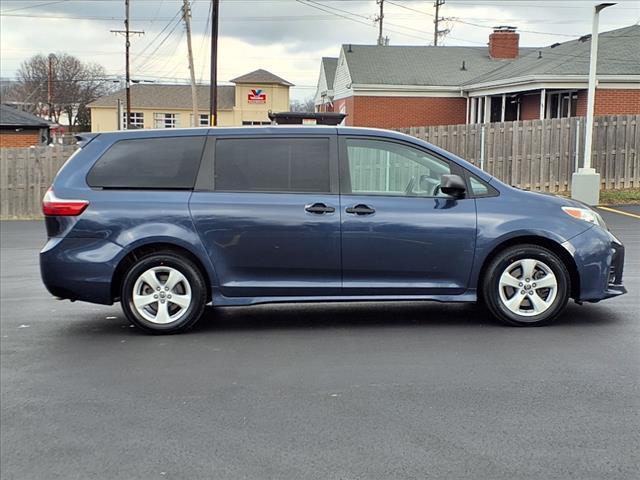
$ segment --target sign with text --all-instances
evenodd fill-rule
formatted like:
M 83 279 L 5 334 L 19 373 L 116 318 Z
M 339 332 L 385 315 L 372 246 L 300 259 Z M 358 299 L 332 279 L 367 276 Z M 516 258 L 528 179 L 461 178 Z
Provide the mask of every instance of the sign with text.
M 253 104 L 265 104 L 266 102 L 266 93 L 264 93 L 262 89 L 251 89 L 248 95 L 248 103 Z

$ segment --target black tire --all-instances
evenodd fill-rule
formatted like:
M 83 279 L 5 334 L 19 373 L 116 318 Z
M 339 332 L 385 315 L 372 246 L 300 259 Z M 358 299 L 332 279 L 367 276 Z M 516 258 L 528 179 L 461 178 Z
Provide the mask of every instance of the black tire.
M 483 302 L 495 318 L 507 325 L 514 326 L 541 326 L 550 324 L 559 316 L 566 306 L 571 289 L 570 275 L 565 265 L 559 257 L 548 249 L 535 245 L 524 244 L 510 247 L 498 253 L 491 261 L 486 270 L 481 283 L 481 294 Z M 552 271 L 557 283 L 555 298 L 551 300 L 551 290 L 539 289 L 542 295 L 547 295 L 546 299 L 550 305 L 541 314 L 535 314 L 532 301 L 527 299 L 527 295 L 538 295 L 538 290 L 528 293 L 536 283 L 534 278 L 528 283 L 523 280 L 524 286 L 511 289 L 507 287 L 502 291 L 505 297 L 509 293 L 515 290 L 515 294 L 506 300 L 514 299 L 516 295 L 521 295 L 524 302 L 520 308 L 527 314 L 519 314 L 509 309 L 501 297 L 500 279 L 503 273 L 519 261 L 525 259 L 530 259 L 542 262 Z M 542 274 L 541 270 L 537 270 L 536 275 Z M 524 272 L 516 267 L 516 272 Z
M 202 273 L 192 261 L 178 254 L 171 252 L 158 252 L 143 257 L 130 267 L 126 274 L 122 283 L 121 298 L 121 305 L 127 319 L 143 331 L 153 334 L 172 334 L 185 332 L 194 326 L 202 316 L 207 299 L 207 288 Z M 174 269 L 184 276 L 188 284 L 181 283 L 175 288 L 188 288 L 191 296 L 190 302 L 184 310 L 166 299 L 166 309 L 174 309 L 180 313 L 179 318 L 168 323 L 156 323 L 143 316 L 147 311 L 140 313 L 133 303 L 134 289 L 139 278 L 147 271 L 156 268 L 160 270 L 164 268 Z M 154 275 L 156 279 L 162 280 L 162 273 Z M 160 304 L 156 303 L 154 308 L 159 309 Z M 149 286 L 144 284 L 143 288 L 149 290 Z M 150 294 L 156 294 L 151 288 Z M 154 305 L 149 307 L 153 311 Z M 167 295 L 175 292 L 166 292 Z

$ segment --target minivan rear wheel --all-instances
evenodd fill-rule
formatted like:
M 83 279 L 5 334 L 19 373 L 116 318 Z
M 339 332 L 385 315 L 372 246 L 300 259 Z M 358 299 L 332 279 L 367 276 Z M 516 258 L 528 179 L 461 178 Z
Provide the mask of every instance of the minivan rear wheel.
M 180 333 L 189 330 L 202 316 L 206 302 L 206 284 L 200 271 L 190 260 L 171 252 L 163 252 L 149 255 L 137 261 L 127 272 L 122 283 L 121 304 L 126 317 L 136 326 L 149 333 L 164 334 Z
M 494 257 L 488 267 L 481 286 L 483 299 L 492 314 L 503 323 L 514 326 L 540 326 L 548 324 L 555 320 L 565 307 L 569 297 L 570 287 L 570 274 L 561 259 L 550 250 L 536 245 L 520 245 L 507 248 Z

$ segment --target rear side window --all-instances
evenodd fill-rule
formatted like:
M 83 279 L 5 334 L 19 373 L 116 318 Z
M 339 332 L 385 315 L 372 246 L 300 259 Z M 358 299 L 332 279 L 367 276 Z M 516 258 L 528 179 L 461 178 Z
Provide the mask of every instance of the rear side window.
M 330 173 L 329 138 L 255 138 L 253 139 L 222 139 L 216 141 L 214 164 L 214 190 L 219 191 L 252 192 L 321 192 L 326 193 L 330 191 Z
M 87 181 L 91 187 L 141 189 L 189 189 L 193 188 L 198 170 L 206 137 L 202 136 L 195 137 L 167 137 L 124 140 L 114 143 L 99 159 L 88 174 Z

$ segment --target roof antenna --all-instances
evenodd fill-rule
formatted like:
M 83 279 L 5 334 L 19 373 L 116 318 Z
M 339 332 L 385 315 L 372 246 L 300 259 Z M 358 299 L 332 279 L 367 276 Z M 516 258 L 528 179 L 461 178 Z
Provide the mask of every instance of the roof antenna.
M 536 58 L 540 59 L 544 58 L 542 56 L 542 52 L 540 49 L 538 52 L 538 57 Z
M 352 44 L 350 44 L 349 43 L 348 48 L 347 52 L 349 53 L 352 53 L 353 52 L 352 48 Z
M 460 69 L 460 70 L 465 71 L 467 70 L 466 65 L 464 60 L 462 61 L 462 65 Z

